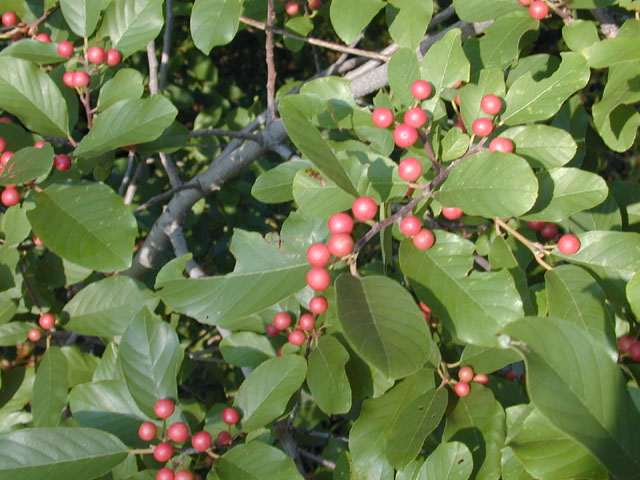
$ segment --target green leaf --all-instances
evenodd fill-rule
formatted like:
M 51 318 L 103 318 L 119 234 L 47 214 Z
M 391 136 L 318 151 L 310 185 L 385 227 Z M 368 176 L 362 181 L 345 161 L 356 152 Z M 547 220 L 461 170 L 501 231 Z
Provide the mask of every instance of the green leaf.
M 33 389 L 32 411 L 34 427 L 52 427 L 56 426 L 60 423 L 62 411 L 67 403 L 68 384 L 67 381 L 67 362 L 59 347 L 49 347 L 43 356 L 40 362 L 36 376 Z
M 279 164 L 275 167 L 260 174 L 254 183 L 251 192 L 252 196 L 259 201 L 265 203 L 279 203 L 293 200 L 293 194 L 292 185 L 297 172 L 302 169 L 313 165 L 308 161 L 300 159 L 295 159 Z
M 217 459 L 214 466 L 220 480 L 263 480 L 269 478 L 277 478 L 283 480 L 303 480 L 291 458 L 280 450 L 259 441 L 253 441 L 248 443 L 236 446 Z
M 609 38 L 601 41 L 583 50 L 582 54 L 586 57 L 589 67 L 594 68 L 604 68 L 631 63 L 635 63 L 640 61 L 640 48 L 638 45 L 638 36 L 625 36 L 614 38 Z
M 640 414 L 633 404 L 622 375 L 616 364 L 600 343 L 579 327 L 557 318 L 540 318 L 530 317 L 513 323 L 504 329 L 504 333 L 523 343 L 511 344 L 525 359 L 527 390 L 532 402 L 556 427 L 583 445 L 596 456 L 616 478 L 640 479 L 640 458 L 637 454 L 640 448 L 640 431 L 634 427 L 640 423 Z
M 480 73 L 477 84 L 471 83 L 465 85 L 459 89 L 460 110 L 465 125 L 472 125 L 475 120 L 482 117 L 493 119 L 481 109 L 482 98 L 489 94 L 493 94 L 502 99 L 505 95 L 504 70 L 497 68 L 483 68 Z M 456 129 L 456 126 L 448 132 Z M 465 45 L 469 45 L 469 41 Z
M 285 29 L 292 32 L 305 37 L 313 30 L 313 22 L 309 16 L 303 15 L 292 17 L 287 19 L 284 25 Z M 305 43 L 301 40 L 287 36 L 284 36 L 284 45 L 290 50 L 294 52 L 298 52 L 304 47 Z
M 137 234 L 137 225 L 135 219 L 118 195 L 108 186 L 97 183 L 82 182 L 78 184 L 52 184 L 34 196 L 36 207 L 28 211 L 27 215 L 34 231 L 47 247 L 60 256 L 72 262 L 91 269 L 108 272 L 125 269 L 131 265 L 133 245 Z
M 470 394 L 465 397 L 460 397 L 453 411 L 447 417 L 445 428 L 442 437 L 443 441 L 455 441 L 463 443 L 469 448 L 473 457 L 473 477 L 479 480 L 499 477 L 501 469 L 501 451 L 506 437 L 505 414 L 503 408 L 490 391 L 478 384 L 472 384 Z
M 398 469 L 403 469 L 419 454 L 426 438 L 439 424 L 445 412 L 448 401 L 448 394 L 446 388 L 439 388 L 427 392 L 415 398 L 399 412 L 395 422 L 387 433 L 386 440 L 385 454 L 391 465 Z M 429 478 L 450 478 L 446 477 L 426 477 Z
M 387 6 L 386 15 L 389 33 L 394 42 L 400 45 L 401 47 L 414 49 L 419 45 L 425 34 L 433 13 L 433 0 L 390 0 Z
M 112 0 L 105 13 L 98 36 L 110 36 L 113 48 L 121 52 L 124 59 L 139 50 L 144 49 L 146 45 L 158 35 L 162 28 L 164 21 L 162 12 L 163 0 Z
M 11 208 L 7 209 L 2 216 L 1 224 L 5 239 L 5 244 L 8 246 L 15 246 L 28 237 L 31 231 L 31 226 L 29 223 L 26 215 L 27 209 L 19 205 L 16 205 Z
M 307 366 L 304 358 L 298 355 L 285 355 L 281 357 L 275 357 L 260 364 L 246 379 L 239 388 L 234 404 L 242 412 L 241 421 L 241 427 L 244 432 L 251 432 L 271 422 L 283 414 L 291 397 L 303 383 L 307 372 Z
M 241 0 L 196 0 L 193 5 L 190 18 L 190 30 L 195 46 L 206 55 L 208 56 L 213 47 L 227 44 L 235 37 L 239 24 L 239 17 L 241 12 L 242 4 Z
M 32 39 L 23 39 L 9 45 L 0 52 L 0 57 L 5 55 L 41 64 L 49 64 L 62 62 L 66 59 L 61 57 L 57 50 L 57 45 L 54 43 L 47 43 Z
M 387 73 L 389 85 L 395 101 L 399 102 L 400 105 L 409 107 L 415 103 L 415 99 L 411 93 L 411 87 L 412 83 L 420 78 L 420 69 L 417 56 L 414 50 L 407 48 L 403 48 L 394 53 L 387 65 Z
M 367 26 L 375 16 L 385 5 L 384 0 L 332 0 L 330 7 L 330 17 L 332 25 L 336 33 L 345 44 L 350 44 L 354 42 L 358 36 Z
M 65 324 L 65 329 L 73 331 L 83 335 L 92 335 L 109 338 L 123 334 L 133 318 L 145 307 L 153 311 L 159 302 L 158 298 L 142 284 L 127 276 L 118 275 L 109 277 L 86 286 L 65 305 L 64 310 L 70 317 L 69 321 Z
M 280 112 L 289 137 L 293 142 L 309 159 L 317 168 L 347 193 L 357 197 L 359 194 L 333 150 L 318 130 L 308 119 L 305 108 L 307 102 L 314 101 L 310 94 L 299 94 L 294 96 L 289 96 L 282 99 L 280 106 Z
M 469 22 L 481 22 L 494 19 L 509 12 L 522 11 L 522 6 L 518 4 L 514 4 L 511 0 L 494 0 L 490 2 L 483 0 L 454 0 L 453 3 L 457 16 L 462 20 Z
M 50 144 L 45 144 L 43 148 L 27 147 L 16 152 L 8 162 L 0 175 L 0 185 L 21 184 L 47 174 L 50 172 L 53 165 L 54 155 L 53 149 Z
M 461 208 L 469 215 L 478 215 L 490 218 L 498 216 L 502 217 L 519 216 L 528 211 L 534 204 L 538 195 L 538 183 L 532 169 L 525 160 L 513 154 L 496 152 L 479 152 L 464 160 L 453 169 L 445 182 L 436 194 L 436 198 L 444 205 L 455 206 Z M 517 177 L 518 181 L 514 182 Z
M 356 197 L 344 191 L 333 182 L 323 176 L 314 168 L 306 168 L 302 170 L 298 170 L 293 180 L 292 189 L 293 198 L 297 205 L 300 212 L 307 217 L 312 218 L 326 218 L 335 213 L 349 209 Z
M 26 341 L 29 330 L 35 327 L 35 324 L 13 321 L 15 322 L 6 323 L 0 326 L 0 346 L 14 346 Z
M 608 188 L 603 178 L 596 174 L 576 168 L 559 168 L 546 171 L 542 170 L 537 174 L 540 191 L 537 201 L 533 207 L 523 218 L 530 220 L 539 220 L 551 222 L 558 222 L 575 213 L 597 206 L 607 198 Z
M 323 336 L 319 339 L 318 346 L 309 354 L 307 377 L 307 385 L 319 408 L 328 415 L 349 413 L 352 403 L 352 393 L 348 378 L 345 370 L 345 366 L 349 359 L 349 353 L 334 336 Z
M 571 52 L 561 52 L 562 61 L 558 69 L 549 77 L 537 82 L 533 78 L 531 74 L 525 74 L 514 81 L 507 93 L 505 100 L 506 108 L 500 119 L 507 125 L 516 125 L 521 123 L 544 120 L 554 115 L 571 95 L 586 85 L 590 76 L 590 72 L 583 55 Z
M 429 455 L 422 467 L 416 480 L 442 479 L 455 480 L 467 480 L 473 471 L 473 459 L 470 450 L 464 443 L 458 442 L 443 442 Z
M 563 166 L 573 158 L 577 151 L 577 145 L 571 134 L 564 130 L 550 126 L 538 124 L 514 127 L 500 133 L 499 137 L 504 137 L 512 140 L 517 154 L 530 162 L 533 167 L 550 169 Z
M 270 341 L 264 335 L 260 335 L 252 332 L 236 332 L 229 336 L 222 339 L 219 345 L 220 352 L 225 360 L 232 365 L 242 367 L 255 367 L 264 361 L 276 355 L 276 351 Z
M 69 27 L 74 33 L 80 37 L 90 37 L 95 30 L 100 16 L 102 4 L 101 0 L 60 0 L 60 6 L 64 17 Z
M 141 73 L 134 69 L 129 68 L 125 68 L 120 70 L 108 81 L 104 84 L 100 90 L 97 106 L 99 111 L 103 111 L 119 101 L 129 99 L 137 99 L 141 98 L 144 91 L 143 80 Z
M 65 478 L 77 480 L 91 480 L 108 472 L 127 457 L 127 447 L 115 437 L 107 433 L 86 428 L 51 427 L 18 430 L 0 437 L 0 480 L 39 480 L 43 478 Z
M 516 353 L 509 349 L 502 349 L 483 347 L 472 345 L 466 345 L 463 351 L 460 360 L 462 366 L 471 366 L 475 373 L 492 373 L 520 360 L 520 358 Z
M 162 276 L 172 264 L 168 264 L 158 275 L 155 288 L 161 288 L 159 294 L 163 301 L 174 310 L 194 318 L 200 322 L 232 329 L 235 321 L 263 310 L 288 297 L 305 286 L 305 279 L 309 266 L 305 256 L 301 254 L 286 254 L 277 243 L 269 243 L 257 233 L 235 230 L 230 249 L 237 261 L 236 267 L 232 273 L 223 276 L 207 277 L 195 280 L 182 278 L 181 274 L 183 266 L 179 267 L 180 278 L 163 278 Z M 246 292 L 252 292 L 249 297 Z
M 452 127 L 446 134 L 442 140 L 441 144 L 442 154 L 442 161 L 446 162 L 451 161 L 460 157 L 467 151 L 469 147 L 470 137 L 466 134 L 458 127 Z
M 344 273 L 335 281 L 337 317 L 348 343 L 361 358 L 391 380 L 404 377 L 419 370 L 426 362 L 435 346 L 423 317 L 417 305 L 405 288 L 391 278 L 380 276 L 369 276 L 361 279 Z
M 522 464 L 514 454 L 512 450 L 508 447 L 505 447 L 502 452 L 501 466 L 502 480 L 533 480 L 533 477 L 529 475 Z
M 127 386 L 138 406 L 149 416 L 154 417 L 153 407 L 158 399 L 167 398 L 177 398 L 177 387 L 176 376 L 183 355 L 176 332 L 166 323 L 153 317 L 147 310 L 142 310 L 131 322 L 122 336 L 119 351 L 119 361 L 122 366 Z
M 69 134 L 68 123 L 68 113 L 65 101 L 57 86 L 49 76 L 36 67 L 33 63 L 16 58 L 0 56 L 0 107 L 19 118 L 28 129 L 41 134 L 57 137 L 65 137 Z
M 21 411 L 32 399 L 33 390 L 33 386 L 35 379 L 34 367 L 15 367 L 2 373 L 2 387 L 0 390 L 0 417 L 4 416 L 11 412 Z
M 564 26 L 562 30 L 562 34 L 564 42 L 571 50 L 579 52 L 599 42 L 599 37 L 597 27 L 594 21 L 576 20 Z
M 407 276 L 413 289 L 421 300 L 430 306 L 435 316 L 442 321 L 449 331 L 464 342 L 484 346 L 499 347 L 496 333 L 505 325 L 521 317 L 523 313 L 523 304 L 512 277 L 506 269 L 499 272 L 474 272 L 468 277 L 464 268 L 471 265 L 473 248 L 457 236 L 436 230 L 436 241 L 433 247 L 427 251 L 417 249 L 409 238 L 400 244 L 399 257 L 402 272 Z
M 72 365 L 74 367 L 68 370 L 68 384 L 70 388 L 72 388 L 79 384 L 91 381 L 94 372 L 100 360 L 100 358 L 82 350 L 80 347 L 72 346 L 61 346 L 61 351 L 65 358 L 68 365 Z
M 629 303 L 633 312 L 636 317 L 640 316 L 640 272 L 636 272 L 626 286 L 626 295 Z
M 128 99 L 117 102 L 96 117 L 93 127 L 77 146 L 73 155 L 86 158 L 94 157 L 99 155 L 124 146 L 152 141 L 159 137 L 173 122 L 177 114 L 177 110 L 170 101 L 162 96 L 157 95 L 150 98 L 142 99 Z

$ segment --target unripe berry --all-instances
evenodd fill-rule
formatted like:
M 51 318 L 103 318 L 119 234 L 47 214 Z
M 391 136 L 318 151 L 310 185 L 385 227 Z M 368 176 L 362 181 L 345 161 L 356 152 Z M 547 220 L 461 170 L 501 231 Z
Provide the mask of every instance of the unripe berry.
M 153 454 L 154 458 L 159 462 L 163 463 L 169 460 L 173 455 L 173 446 L 168 443 L 161 443 L 156 445 L 154 449 Z
M 156 402 L 154 406 L 154 412 L 157 417 L 162 419 L 170 417 L 174 413 L 175 409 L 175 404 L 172 400 L 168 399 L 161 399 Z
M 305 313 L 300 316 L 298 323 L 298 328 L 304 331 L 310 331 L 314 329 L 315 327 L 315 319 L 312 314 Z
M 536 0 L 531 3 L 529 7 L 529 12 L 531 17 L 535 19 L 540 20 L 544 19 L 548 15 L 549 9 L 547 5 L 544 1 L 540 0 Z
M 393 113 L 388 108 L 380 107 L 373 110 L 372 115 L 372 120 L 375 125 L 380 128 L 387 128 L 392 124 L 394 120 Z
M 485 374 L 476 374 L 473 378 L 473 382 L 484 385 L 486 386 L 489 382 L 489 377 Z
M 405 124 L 415 128 L 419 128 L 423 126 L 427 121 L 428 117 L 426 112 L 422 108 L 418 107 L 413 107 L 407 111 L 404 115 L 404 122 Z
M 2 20 L 2 25 L 9 27 L 15 25 L 17 21 L 17 17 L 15 13 L 13 12 L 6 12 L 2 15 L 1 22 Z
M 394 132 L 394 140 L 396 145 L 401 148 L 406 148 L 410 147 L 417 141 L 418 137 L 418 133 L 415 127 L 405 124 L 400 124 L 395 127 Z
M 310 300 L 309 305 L 309 311 L 314 314 L 319 315 L 325 312 L 328 307 L 328 303 L 325 297 L 321 296 L 315 296 Z
M 284 330 L 288 328 L 291 324 L 292 319 L 288 313 L 284 312 L 279 312 L 274 316 L 273 323 L 274 327 L 279 330 Z
M 69 169 L 71 166 L 71 160 L 69 156 L 65 154 L 61 154 L 56 156 L 54 162 L 55 168 L 56 168 L 61 171 L 65 171 Z
M 272 337 L 274 337 L 278 335 L 279 334 L 279 330 L 272 324 L 268 324 L 266 327 L 266 332 L 267 336 Z
M 472 368 L 468 366 L 465 366 L 459 369 L 458 376 L 459 380 L 462 382 L 468 383 L 472 381 L 474 377 L 474 372 Z
M 141 439 L 145 441 L 149 441 L 153 440 L 156 436 L 157 432 L 157 428 L 155 424 L 151 422 L 147 421 L 142 423 L 139 427 L 138 431 L 138 435 Z
M 221 418 L 223 422 L 229 425 L 233 425 L 237 423 L 239 419 L 239 415 L 238 413 L 234 408 L 228 407 L 223 410 L 221 414 Z
M 412 95 L 418 100 L 422 100 L 426 99 L 430 97 L 432 92 L 432 88 L 430 84 L 423 80 L 417 80 L 412 83 L 411 90 Z
M 332 234 L 345 233 L 351 233 L 354 225 L 353 220 L 349 214 L 345 213 L 336 213 L 329 218 L 328 222 L 328 226 L 329 230 Z
M 398 173 L 401 179 L 409 182 L 413 182 L 419 178 L 422 173 L 422 168 L 421 164 L 417 159 L 412 157 L 409 157 L 402 160 L 399 164 L 398 169 Z
M 455 393 L 460 397 L 464 397 L 468 395 L 470 392 L 470 385 L 467 383 L 460 381 L 455 384 L 454 389 Z
M 1 203 L 7 207 L 9 207 L 18 204 L 20 199 L 18 191 L 13 188 L 6 188 L 0 196 Z
M 541 230 L 541 234 L 543 238 L 548 239 L 552 239 L 556 237 L 558 233 L 558 228 L 555 224 L 551 223 L 546 223 Z
M 51 43 L 51 39 L 49 35 L 45 33 L 40 33 L 36 35 L 35 39 L 41 42 L 46 43 Z
M 73 73 L 73 86 L 78 87 L 85 87 L 89 84 L 90 80 L 89 76 L 86 72 L 82 71 L 77 71 Z
M 231 441 L 231 436 L 229 432 L 225 431 L 221 431 L 217 436 L 217 442 L 221 445 L 228 445 Z
M 496 137 L 490 142 L 489 146 L 489 150 L 493 152 L 495 151 L 505 153 L 510 153 L 514 151 L 514 147 L 512 142 L 508 139 L 503 137 Z
M 331 236 L 328 243 L 328 249 L 331 254 L 335 256 L 340 258 L 344 257 L 348 255 L 353 252 L 354 243 L 353 238 L 349 234 L 344 233 L 340 234 L 336 234 Z
M 203 452 L 210 448 L 212 441 L 212 437 L 207 431 L 201 431 L 194 434 L 191 439 L 191 444 L 193 448 L 200 452 Z
M 295 1 L 291 1 L 287 3 L 285 7 L 285 11 L 288 15 L 292 16 L 297 14 L 299 10 L 299 4 Z
M 288 338 L 289 343 L 298 346 L 302 345 L 304 343 L 306 339 L 306 335 L 300 330 L 294 330 L 289 333 Z
M 542 229 L 546 224 L 546 222 L 540 221 L 528 221 L 527 224 L 532 230 L 537 230 L 535 231 L 542 230 Z
M 33 343 L 37 342 L 41 339 L 42 335 L 42 331 L 38 328 L 31 328 L 28 333 L 28 339 Z
M 496 115 L 501 111 L 502 107 L 502 102 L 500 98 L 492 94 L 488 94 L 483 97 L 481 101 L 481 109 L 486 113 L 490 115 Z
M 75 72 L 71 71 L 66 71 L 68 72 L 65 72 L 62 78 L 63 83 L 67 86 L 72 88 L 75 86 L 75 82 L 74 78 Z
M 560 252 L 566 255 L 572 255 L 577 252 L 580 248 L 580 242 L 578 238 L 574 235 L 570 234 L 565 234 L 559 238 L 557 247 Z
M 184 443 L 188 439 L 189 435 L 189 430 L 187 425 L 183 422 L 176 422 L 169 426 L 168 431 L 168 436 L 171 441 L 178 443 Z
M 636 341 L 631 347 L 629 350 L 629 354 L 631 358 L 635 361 L 640 361 L 640 342 Z
M 617 342 L 618 342 L 619 351 L 621 354 L 628 353 L 630 349 L 636 341 L 635 337 L 629 336 L 624 336 L 620 338 L 619 338 Z
M 431 230 L 425 229 L 421 229 L 413 238 L 413 242 L 416 247 L 421 250 L 425 250 L 430 248 L 434 245 L 435 239 L 434 235 Z
M 57 47 L 57 51 L 60 56 L 66 58 L 70 57 L 73 55 L 74 49 L 72 42 L 68 41 L 63 41 L 58 43 Z
M 441 212 L 444 217 L 449 220 L 456 220 L 460 219 L 463 215 L 464 214 L 463 210 L 457 207 L 442 207 L 442 208 Z
M 417 234 L 421 231 L 422 227 L 422 222 L 417 217 L 413 216 L 408 216 L 403 218 L 400 224 L 400 231 L 406 236 L 411 237 Z
M 317 291 L 324 291 L 329 287 L 331 280 L 329 273 L 327 270 L 321 267 L 314 267 L 307 272 L 306 279 L 306 283 L 313 289 Z
M 119 64 L 121 62 L 122 58 L 122 54 L 118 51 L 114 49 L 109 49 L 106 53 L 106 62 L 108 66 L 115 66 Z
M 102 47 L 96 46 L 92 46 L 94 47 L 89 48 L 87 52 L 87 57 L 90 62 L 95 64 L 99 64 L 103 63 L 106 59 L 106 53 Z
M 39 323 L 40 327 L 46 330 L 53 328 L 53 327 L 55 323 L 55 316 L 51 313 L 50 312 L 44 314 L 39 317 Z
M 360 197 L 353 201 L 352 208 L 352 213 L 354 217 L 358 220 L 363 222 L 365 221 L 372 220 L 376 216 L 377 212 L 377 205 L 374 199 L 367 197 Z
M 323 267 L 329 262 L 331 254 L 330 249 L 325 244 L 321 243 L 317 243 L 310 246 L 307 251 L 307 259 L 310 264 L 315 267 Z
M 475 135 L 479 137 L 485 137 L 492 133 L 494 127 L 493 123 L 490 119 L 486 118 L 479 118 L 473 122 L 472 126 L 472 130 Z
M 156 480 L 175 480 L 174 472 L 170 469 L 165 467 L 159 470 L 158 471 L 156 475 Z

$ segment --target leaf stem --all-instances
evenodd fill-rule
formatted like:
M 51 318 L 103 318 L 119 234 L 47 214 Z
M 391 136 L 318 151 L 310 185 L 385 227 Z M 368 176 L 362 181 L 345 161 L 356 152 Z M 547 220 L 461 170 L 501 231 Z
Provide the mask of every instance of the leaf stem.
M 535 259 L 541 266 L 547 270 L 553 270 L 553 268 L 543 260 L 543 257 L 549 253 L 546 249 L 536 242 L 532 242 L 508 225 L 508 224 L 497 217 L 493 219 L 499 234 L 501 228 L 505 230 L 528 248 L 533 254 Z

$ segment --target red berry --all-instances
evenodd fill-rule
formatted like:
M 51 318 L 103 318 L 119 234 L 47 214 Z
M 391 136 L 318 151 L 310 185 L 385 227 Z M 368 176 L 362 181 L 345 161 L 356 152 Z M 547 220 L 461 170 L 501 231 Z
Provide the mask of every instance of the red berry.
M 74 49 L 72 42 L 68 41 L 63 41 L 58 43 L 57 47 L 57 51 L 60 56 L 66 58 L 70 57 L 73 55 Z
M 306 283 L 313 289 L 317 291 L 323 291 L 327 289 L 331 283 L 331 279 L 328 271 L 321 267 L 314 267 L 307 272 L 306 279 Z
M 122 58 L 122 54 L 118 51 L 114 49 L 109 49 L 106 53 L 106 61 L 107 65 L 111 66 L 115 66 L 117 65 L 121 62 Z
M 309 305 L 309 311 L 314 314 L 319 315 L 325 312 L 328 307 L 328 303 L 325 297 L 321 296 L 315 296 L 310 300 Z
M 28 333 L 28 339 L 32 342 L 34 343 L 40 340 L 42 336 L 42 331 L 38 328 L 31 328 Z
M 276 354 L 279 358 L 280 357 L 282 356 L 282 350 L 283 346 L 280 346 L 277 350 Z
M 221 445 L 228 445 L 231 441 L 231 436 L 229 432 L 225 431 L 221 431 L 218 435 L 217 438 L 217 442 Z
M 489 382 L 489 379 L 487 375 L 485 374 L 476 374 L 473 378 L 473 382 L 481 384 L 486 386 Z
M 524 6 L 529 6 L 533 0 L 517 0 L 518 2 L 519 3 Z
M 486 113 L 490 115 L 496 115 L 501 111 L 502 107 L 502 102 L 500 98 L 492 94 L 488 94 L 483 97 L 481 101 L 481 109 Z
M 559 238 L 557 247 L 560 252 L 566 255 L 572 255 L 577 252 L 580 248 L 580 242 L 578 238 L 574 235 L 570 234 L 565 234 Z
M 157 417 L 162 419 L 170 417 L 174 413 L 175 409 L 175 404 L 172 400 L 168 399 L 161 399 L 156 402 L 154 406 L 154 412 Z
M 13 12 L 5 12 L 2 16 L 2 25 L 7 26 L 11 26 L 15 25 L 17 21 L 17 17 L 15 13 Z
M 292 16 L 297 14 L 299 10 L 299 4 L 295 1 L 291 1 L 287 3 L 285 7 L 285 11 L 288 15 Z
M 377 212 L 377 205 L 374 199 L 367 197 L 360 197 L 353 201 L 352 208 L 352 213 L 355 218 L 360 221 L 365 221 L 372 220 L 376 216 Z
M 174 480 L 194 480 L 194 476 L 192 472 L 188 470 L 179 470 L 175 475 Z
M 509 368 L 505 373 L 505 377 L 510 380 L 516 380 L 517 378 L 517 373 L 511 368 Z
M 407 111 L 404 115 L 404 123 L 412 127 L 419 128 L 423 126 L 427 121 L 428 117 L 426 112 L 422 108 L 418 107 L 413 107 Z
M 320 9 L 322 4 L 321 0 L 308 0 L 308 5 L 311 10 L 318 10 Z
M 266 332 L 267 336 L 272 337 L 274 337 L 278 335 L 279 334 L 279 330 L 272 324 L 268 324 L 266 327 Z
M 189 430 L 187 425 L 183 422 L 176 422 L 169 426 L 168 431 L 168 436 L 171 441 L 178 443 L 184 443 L 188 438 L 189 434 Z
M 486 118 L 479 118 L 473 122 L 472 126 L 472 130 L 475 135 L 479 137 L 483 137 L 487 136 L 492 132 L 494 127 L 493 123 L 490 119 Z
M 460 87 L 462 84 L 462 80 L 457 80 L 459 81 L 454 82 L 451 86 L 452 89 L 456 89 Z
M 331 254 L 335 256 L 340 258 L 344 257 L 348 255 L 353 252 L 354 243 L 353 239 L 350 235 L 345 233 L 337 234 L 331 236 L 328 243 L 328 249 Z
M 384 107 L 380 107 L 373 110 L 372 115 L 372 120 L 375 125 L 380 128 L 387 128 L 393 123 L 394 119 L 392 111 Z
M 489 146 L 489 150 L 493 152 L 495 151 L 505 153 L 510 153 L 514 151 L 514 147 L 513 143 L 509 139 L 502 137 L 496 137 L 490 142 Z
M 463 215 L 464 214 L 463 210 L 457 207 L 442 207 L 442 214 L 446 219 L 451 220 L 456 220 L 460 219 Z
M 321 243 L 317 243 L 310 246 L 307 251 L 307 259 L 309 263 L 313 266 L 318 267 L 323 267 L 329 262 L 331 254 L 329 249 L 325 244 Z
M 415 143 L 418 138 L 418 133 L 415 127 L 405 124 L 400 124 L 395 127 L 394 132 L 394 140 L 396 145 L 401 148 L 406 148 L 410 147 Z
M 298 328 L 299 328 L 304 331 L 310 331 L 314 329 L 315 327 L 315 319 L 312 314 L 305 313 L 300 316 L 298 323 Z
M 431 312 L 431 311 L 430 307 L 421 301 L 420 300 L 419 305 L 420 309 L 425 313 L 430 314 Z
M 543 238 L 548 239 L 552 239 L 556 237 L 558 233 L 558 228 L 555 224 L 551 223 L 547 223 L 542 227 L 541 232 L 541 234 Z
M 89 76 L 86 72 L 82 71 L 77 71 L 73 73 L 73 86 L 78 87 L 85 87 L 89 84 L 90 80 Z
M 474 376 L 474 372 L 472 368 L 468 366 L 461 367 L 458 373 L 458 377 L 461 382 L 469 383 L 473 380 Z
M 2 193 L 0 197 L 1 203 L 7 207 L 15 205 L 19 203 L 20 199 L 18 191 L 13 188 L 6 188 Z
M 6 148 L 6 140 L 5 142 L 4 138 L 0 137 L 0 153 L 4 152 Z
M 400 229 L 402 233 L 406 236 L 411 237 L 417 234 L 421 231 L 422 227 L 422 222 L 417 217 L 413 216 L 408 216 L 403 218 L 400 224 Z
M 157 428 L 155 424 L 151 422 L 147 421 L 142 423 L 139 427 L 138 431 L 138 435 L 142 440 L 149 441 L 153 440 L 156 436 L 157 432 Z
M 542 230 L 542 229 L 546 224 L 546 222 L 540 221 L 528 221 L 527 224 L 532 230 Z
M 422 165 L 417 159 L 412 157 L 409 157 L 402 160 L 399 164 L 398 169 L 398 173 L 401 179 L 410 182 L 414 182 L 419 178 L 422 173 Z
M 175 478 L 174 474 L 172 470 L 168 468 L 162 468 L 157 472 L 156 476 L 156 480 L 175 480 Z
M 36 35 L 35 39 L 41 42 L 46 43 L 51 43 L 51 39 L 49 35 L 45 33 L 41 33 Z
M 0 117 L 0 122 L 8 124 L 13 122 L 12 121 L 11 118 L 7 117 L 8 116 L 4 116 Z
M 66 71 L 68 72 L 65 72 L 62 78 L 63 83 L 67 86 L 73 88 L 75 85 L 75 79 L 74 81 L 75 76 L 75 72 L 71 71 Z
M 173 446 L 168 443 L 161 443 L 156 445 L 153 452 L 153 455 L 156 460 L 163 463 L 169 460 L 173 455 Z
M 617 340 L 619 349 L 620 354 L 628 353 L 630 349 L 636 341 L 635 337 L 629 336 L 624 336 L 622 337 L 621 337 Z
M 411 92 L 414 97 L 418 100 L 422 100 L 426 99 L 430 97 L 432 92 L 432 88 L 430 84 L 423 80 L 416 80 L 411 87 Z
M 531 17 L 535 19 L 540 20 L 544 19 L 548 15 L 549 9 L 547 5 L 544 1 L 540 0 L 536 0 L 531 3 L 529 7 L 529 12 Z
M 64 171 L 68 170 L 71 166 L 71 160 L 69 156 L 65 154 L 61 154 L 57 156 L 56 155 L 54 162 L 55 167 L 60 171 Z
M 41 315 L 39 319 L 39 326 L 46 330 L 50 329 L 54 326 L 55 322 L 55 316 L 51 313 L 46 313 L 42 315 Z
M 12 157 L 15 153 L 11 151 L 4 151 L 0 156 L 0 166 L 4 167 Z
M 34 143 L 34 148 L 38 148 L 40 149 L 44 147 L 46 143 L 43 141 L 38 141 Z
M 273 321 L 273 325 L 276 329 L 280 330 L 284 330 L 288 328 L 291 324 L 292 319 L 288 313 L 284 312 L 278 312 L 274 317 Z
M 234 408 L 228 407 L 223 410 L 221 414 L 221 419 L 222 417 L 223 422 L 229 425 L 233 425 L 237 423 L 239 419 L 239 415 L 238 413 Z
M 635 361 L 640 361 L 640 342 L 636 342 L 630 347 L 629 352 L 629 354 L 631 358 Z
M 34 235 L 33 240 L 35 246 L 43 247 L 42 246 L 44 245 L 38 236 Z
M 468 395 L 470 392 L 470 386 L 469 384 L 465 382 L 460 381 L 455 384 L 454 389 L 455 393 L 460 397 L 464 397 Z
M 288 338 L 289 343 L 298 346 L 302 345 L 304 343 L 306 339 L 306 335 L 300 330 L 294 330 L 289 333 Z
M 212 437 L 207 431 L 201 431 L 194 434 L 191 439 L 191 444 L 193 448 L 200 452 L 203 452 L 210 448 L 212 441 Z
M 421 250 L 425 250 L 430 248 L 434 243 L 435 239 L 434 235 L 429 229 L 423 229 L 413 237 L 413 242 L 416 247 Z
M 345 213 L 336 213 L 329 218 L 328 222 L 328 226 L 330 233 L 334 234 L 343 233 L 351 233 L 354 225 L 353 220 L 349 214 Z
M 87 52 L 87 57 L 90 62 L 95 64 L 99 64 L 103 63 L 106 59 L 106 53 L 103 48 L 98 46 L 94 46 L 89 48 Z

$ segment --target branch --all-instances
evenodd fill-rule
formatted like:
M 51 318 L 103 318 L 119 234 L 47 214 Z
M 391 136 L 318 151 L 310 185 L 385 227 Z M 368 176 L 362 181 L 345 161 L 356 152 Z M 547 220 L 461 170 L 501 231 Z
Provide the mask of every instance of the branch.
M 336 466 L 335 463 L 325 459 L 310 452 L 306 451 L 302 449 L 298 449 L 300 455 L 313 461 L 331 470 L 335 470 Z
M 274 46 L 273 25 L 275 17 L 274 4 L 274 0 L 267 0 L 267 22 L 265 47 L 266 53 L 267 75 L 267 82 L 266 86 L 267 90 L 267 107 L 272 121 L 276 119 L 275 96 L 276 72 L 274 62 Z
M 213 128 L 207 128 L 205 129 L 197 130 L 190 132 L 189 136 L 192 138 L 196 138 L 204 136 L 213 136 L 226 137 L 249 140 L 258 143 L 261 141 L 261 136 L 249 133 L 245 133 L 244 131 L 233 131 L 221 129 Z
M 194 185 L 180 185 L 169 190 L 150 199 L 146 202 L 142 204 L 135 209 L 134 214 L 139 213 L 147 209 L 151 206 L 157 203 L 161 202 L 170 198 L 176 193 L 182 190 L 189 189 L 197 189 L 198 187 Z
M 163 90 L 167 87 L 167 82 L 169 62 L 169 55 L 171 48 L 171 41 L 173 26 L 173 0 L 166 0 L 165 5 L 165 28 L 163 36 L 163 46 L 160 65 L 160 72 L 159 89 Z

